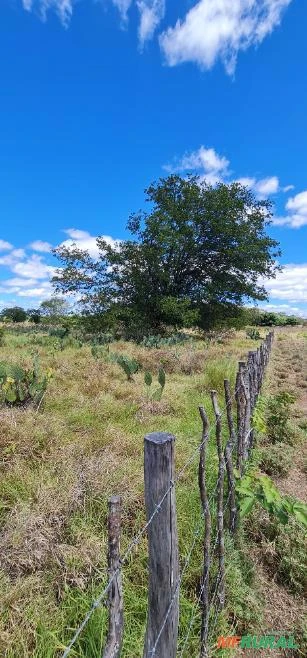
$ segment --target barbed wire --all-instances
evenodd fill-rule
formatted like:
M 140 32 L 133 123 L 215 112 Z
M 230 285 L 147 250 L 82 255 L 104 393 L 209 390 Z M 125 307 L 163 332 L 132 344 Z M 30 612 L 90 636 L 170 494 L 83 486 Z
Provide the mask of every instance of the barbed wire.
M 206 437 L 198 446 L 172 481 L 160 500 L 156 505 L 154 510 L 151 516 L 146 523 L 132 540 L 128 546 L 124 554 L 119 560 L 120 564 L 118 568 L 113 573 L 107 584 L 101 593 L 93 602 L 91 606 L 62 655 L 61 658 L 67 658 L 71 650 L 96 609 L 98 608 L 105 598 L 112 584 L 119 573 L 123 564 L 125 563 L 133 550 L 140 542 L 153 520 L 160 510 L 164 502 L 168 495 L 176 485 L 188 467 L 194 460 L 208 440 L 213 429 L 216 427 L 217 419 L 211 427 Z M 219 414 L 219 420 L 224 414 L 228 407 L 234 399 L 242 386 L 241 382 Z M 251 374 L 250 367 L 251 364 L 247 362 L 245 370 L 245 374 Z M 212 500 L 214 494 L 219 484 L 218 478 L 216 486 L 211 496 L 210 500 Z

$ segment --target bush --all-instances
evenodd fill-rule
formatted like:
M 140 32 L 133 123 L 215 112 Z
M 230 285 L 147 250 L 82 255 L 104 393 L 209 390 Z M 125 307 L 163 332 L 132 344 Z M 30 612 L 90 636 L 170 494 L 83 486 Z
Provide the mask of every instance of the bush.
M 261 450 L 260 468 L 269 475 L 285 476 L 289 471 L 292 463 L 293 455 L 293 449 L 283 443 L 279 442 L 272 445 L 268 445 Z
M 267 408 L 266 415 L 267 437 L 272 443 L 283 442 L 289 442 L 289 438 L 293 437 L 293 429 L 289 426 L 290 406 L 295 402 L 295 397 L 291 394 L 285 391 L 269 398 Z
M 261 340 L 261 336 L 260 333 L 256 328 L 252 327 L 246 330 L 246 337 L 255 340 Z
M 67 327 L 54 327 L 49 330 L 49 336 L 50 336 L 62 339 L 67 336 L 69 332 L 69 328 Z
M 36 357 L 33 362 L 33 367 L 25 369 L 16 364 L 12 364 L 3 362 L 0 363 L 0 399 L 2 403 L 13 405 L 21 405 L 31 401 L 35 404 L 39 404 L 47 388 L 48 381 L 51 375 L 51 371 L 42 377 L 40 377 L 38 360 Z
M 263 435 L 272 443 L 286 442 L 291 443 L 294 437 L 294 433 L 293 428 L 289 425 L 290 407 L 295 401 L 295 397 L 287 391 L 283 391 L 273 396 L 260 396 L 253 414 L 253 425 L 256 430 Z

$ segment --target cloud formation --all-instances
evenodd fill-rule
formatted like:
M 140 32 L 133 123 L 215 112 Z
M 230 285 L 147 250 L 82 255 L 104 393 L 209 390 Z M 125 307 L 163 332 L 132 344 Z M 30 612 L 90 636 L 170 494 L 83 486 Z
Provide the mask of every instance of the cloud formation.
M 168 164 L 164 166 L 164 169 L 169 172 L 175 171 L 180 172 L 191 172 L 196 171 L 209 183 L 214 184 L 223 179 L 228 175 L 229 167 L 229 162 L 225 157 L 220 155 L 212 148 L 206 148 L 202 146 L 197 150 L 189 153 L 185 153 L 182 158 L 178 159 L 172 164 Z
M 283 217 L 276 217 L 273 224 L 281 226 L 286 226 L 297 229 L 303 226 L 307 225 L 307 190 L 299 193 L 294 196 L 289 198 L 286 205 L 287 215 Z
M 293 0 L 198 0 L 182 17 L 181 4 L 178 2 L 178 19 L 174 26 L 167 26 L 159 36 L 160 47 L 167 64 L 173 66 L 186 62 L 196 63 L 203 70 L 210 70 L 218 60 L 222 61 L 228 74 L 234 73 L 239 52 L 260 44 L 280 23 L 284 12 Z M 165 14 L 166 0 L 109 0 L 119 11 L 121 24 L 127 25 L 129 11 L 133 5 L 138 7 L 140 19 L 138 33 L 141 48 L 147 40 L 152 38 Z M 35 11 L 46 21 L 48 11 L 55 11 L 64 26 L 68 28 L 77 0 L 21 0 L 24 8 L 28 11 Z
M 271 299 L 285 300 L 293 304 L 307 302 L 307 263 L 301 264 L 287 264 L 282 271 L 278 273 L 275 279 L 268 280 L 264 279 L 261 282 L 265 287 L 268 292 Z
M 52 248 L 52 246 L 50 243 L 40 240 L 36 240 L 29 245 L 32 250 L 35 251 L 45 253 L 51 252 Z
M 202 145 L 199 149 L 194 151 L 185 153 L 182 157 L 177 159 L 173 163 L 165 165 L 164 169 L 169 172 L 195 172 L 204 180 L 213 185 L 219 182 L 231 182 L 231 177 L 230 162 L 225 156 L 218 154 L 214 148 L 207 148 Z M 259 198 L 265 197 L 292 189 L 292 184 L 281 188 L 279 178 L 275 175 L 258 179 L 255 177 L 247 176 L 237 179 L 238 182 L 252 189 Z
M 202 69 L 207 70 L 211 69 L 219 58 L 222 61 L 228 74 L 234 74 L 239 51 L 244 51 L 252 46 L 256 46 L 279 25 L 284 11 L 292 0 L 199 0 L 187 13 L 183 19 L 177 21 L 174 27 L 169 27 L 160 37 L 160 44 L 168 65 L 173 66 L 185 62 L 193 62 L 198 64 Z
M 97 240 L 97 236 L 92 236 L 89 232 L 73 228 L 70 228 L 63 231 L 69 236 L 68 239 L 61 243 L 61 246 L 71 247 L 75 244 L 79 249 L 88 251 L 89 255 L 93 258 L 98 258 L 99 254 L 99 251 L 96 240 Z M 116 241 L 110 236 L 100 236 L 109 244 L 115 247 Z

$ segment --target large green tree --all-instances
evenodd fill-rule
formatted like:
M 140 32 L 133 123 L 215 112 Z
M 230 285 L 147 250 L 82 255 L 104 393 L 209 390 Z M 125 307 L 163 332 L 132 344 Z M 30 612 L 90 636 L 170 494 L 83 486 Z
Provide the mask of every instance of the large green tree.
M 105 322 L 111 322 L 112 317 L 121 322 L 133 332 L 157 331 L 164 323 L 179 326 L 193 324 L 206 328 L 228 315 L 233 316 L 245 299 L 264 300 L 267 296 L 265 289 L 259 282 L 260 277 L 274 277 L 277 269 L 278 243 L 267 235 L 266 230 L 272 214 L 271 201 L 258 200 L 250 190 L 238 183 L 211 186 L 192 176 L 186 179 L 173 175 L 152 184 L 146 191 L 149 212 L 141 211 L 131 216 L 127 225 L 133 239 L 121 241 L 118 245 L 109 245 L 101 238 L 97 239 L 100 256 L 96 261 L 76 247 L 59 246 L 55 251 L 63 266 L 53 279 L 58 292 L 78 293 L 85 313 L 103 314 Z
M 27 314 L 25 310 L 21 307 L 15 306 L 16 307 L 12 307 L 4 308 L 1 312 L 1 318 L 9 320 L 12 322 L 17 323 L 26 321 L 27 317 Z

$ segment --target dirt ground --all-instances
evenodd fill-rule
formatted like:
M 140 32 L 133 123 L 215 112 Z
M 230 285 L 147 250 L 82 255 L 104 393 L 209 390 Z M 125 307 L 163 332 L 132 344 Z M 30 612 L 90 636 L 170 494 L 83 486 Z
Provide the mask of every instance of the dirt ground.
M 293 417 L 296 422 L 305 426 L 307 419 L 307 341 L 301 332 L 281 332 L 276 332 L 273 352 L 267 375 L 266 390 L 270 393 L 275 393 L 281 390 L 293 391 L 297 398 L 293 410 Z M 261 593 L 265 602 L 264 621 L 259 635 L 272 634 L 272 631 L 288 631 L 291 635 L 291 631 L 299 622 L 306 624 L 307 614 L 306 598 L 299 596 L 295 596 L 273 578 L 266 567 L 259 550 L 253 550 L 253 560 L 257 566 L 257 578 Z M 285 477 L 273 478 L 281 493 L 285 495 L 293 495 L 307 504 L 307 477 L 306 473 L 307 453 L 307 441 L 300 443 L 295 453 L 292 467 Z M 247 650 L 237 649 L 236 656 L 248 656 L 248 658 L 256 658 L 272 656 L 272 658 L 293 658 L 299 655 L 307 656 L 307 647 L 300 646 L 300 655 L 293 649 L 261 650 Z M 276 633 L 276 636 L 285 634 Z

